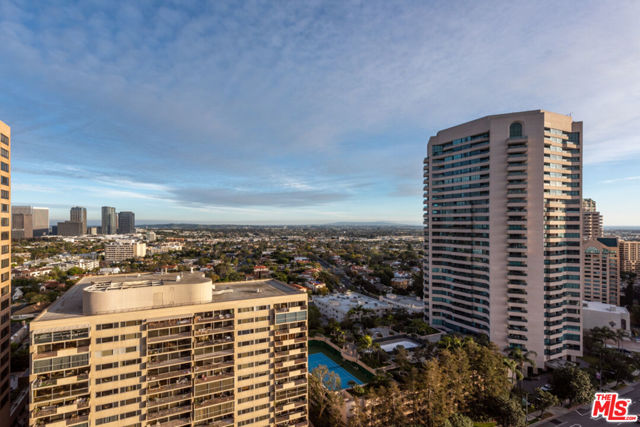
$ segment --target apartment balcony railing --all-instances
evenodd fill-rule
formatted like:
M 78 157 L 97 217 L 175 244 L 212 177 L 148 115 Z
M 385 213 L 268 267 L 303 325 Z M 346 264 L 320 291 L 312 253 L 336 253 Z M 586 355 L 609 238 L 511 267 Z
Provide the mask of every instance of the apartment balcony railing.
M 178 376 L 187 375 L 191 373 L 191 369 L 183 369 L 185 370 L 181 370 L 170 372 L 154 375 L 149 375 L 148 378 L 149 381 L 159 380 L 171 378 Z
M 185 332 L 176 334 L 160 336 L 152 337 L 148 337 L 147 340 L 148 343 L 155 343 L 165 341 L 169 341 L 179 339 L 188 338 L 192 335 L 190 331 L 189 332 Z
M 158 411 L 149 411 L 147 414 L 147 420 L 153 420 L 159 418 L 165 417 L 179 413 L 191 411 L 191 404 L 189 403 L 188 405 L 184 405 L 166 409 Z
M 151 398 L 147 399 L 147 406 L 152 407 L 175 402 L 188 399 L 191 399 L 192 395 L 191 393 L 186 393 L 182 394 L 161 398 Z

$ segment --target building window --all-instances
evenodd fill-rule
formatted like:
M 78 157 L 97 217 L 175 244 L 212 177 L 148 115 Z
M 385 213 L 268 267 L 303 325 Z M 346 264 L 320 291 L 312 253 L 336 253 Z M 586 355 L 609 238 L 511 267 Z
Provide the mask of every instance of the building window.
M 5 144 L 9 144 L 9 140 L 8 136 L 4 135 L 5 134 L 0 134 L 0 141 Z
M 519 122 L 515 122 L 510 125 L 509 132 L 509 136 L 510 138 L 521 137 L 523 136 L 523 128 L 521 123 Z
M 0 168 L 2 171 L 9 172 L 9 165 L 7 163 L 3 162 L 0 163 Z
M 10 184 L 9 177 L 5 176 L 2 176 L 1 179 L 1 183 L 2 185 L 6 185 L 8 186 Z

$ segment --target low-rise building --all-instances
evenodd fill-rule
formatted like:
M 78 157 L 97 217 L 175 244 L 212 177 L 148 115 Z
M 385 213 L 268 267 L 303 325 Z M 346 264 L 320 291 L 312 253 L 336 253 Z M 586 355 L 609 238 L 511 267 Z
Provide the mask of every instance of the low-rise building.
M 259 279 L 267 278 L 270 277 L 270 272 L 269 268 L 263 265 L 258 265 L 253 268 L 253 274 L 254 278 Z
M 424 309 L 424 304 L 422 300 L 415 297 L 401 296 L 393 294 L 388 294 L 377 299 L 355 292 L 348 291 L 343 294 L 331 294 L 323 296 L 314 296 L 312 300 L 321 313 L 326 317 L 341 321 L 345 320 L 350 311 L 359 307 L 380 314 L 388 311 L 399 310 L 405 310 L 412 313 L 421 313 Z
M 630 314 L 626 308 L 606 303 L 590 301 L 583 301 L 582 305 L 583 323 L 584 330 L 588 330 L 597 327 L 607 327 L 614 330 L 619 329 L 630 331 Z
M 304 285 L 306 287 L 314 292 L 318 292 L 327 289 L 326 284 L 323 282 L 315 280 L 307 280 Z

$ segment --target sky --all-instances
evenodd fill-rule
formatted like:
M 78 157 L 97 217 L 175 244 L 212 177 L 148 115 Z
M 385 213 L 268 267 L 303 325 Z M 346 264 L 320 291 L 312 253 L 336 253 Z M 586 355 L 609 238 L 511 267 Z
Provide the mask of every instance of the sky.
M 0 0 L 0 119 L 12 127 L 12 203 L 51 207 L 51 220 L 67 220 L 70 206 L 87 206 L 90 222 L 98 219 L 103 205 L 134 211 L 138 223 L 171 222 L 277 224 L 314 224 L 344 221 L 386 221 L 420 225 L 422 218 L 422 162 L 429 136 L 444 128 L 486 115 L 539 108 L 565 114 L 584 122 L 584 196 L 595 199 L 607 225 L 640 225 L 640 1 L 485 1 L 196 1 L 97 1 L 65 2 Z

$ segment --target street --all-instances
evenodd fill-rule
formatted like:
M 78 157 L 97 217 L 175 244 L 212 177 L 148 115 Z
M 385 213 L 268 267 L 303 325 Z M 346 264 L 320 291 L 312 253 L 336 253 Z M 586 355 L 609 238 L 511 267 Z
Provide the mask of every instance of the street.
M 587 404 L 569 413 L 555 419 L 539 424 L 539 426 L 550 427 L 583 427 L 611 425 L 633 425 L 633 423 L 624 422 L 614 423 L 610 423 L 601 418 L 593 420 L 590 416 L 591 404 Z M 640 414 L 640 386 L 636 385 L 632 390 L 629 390 L 621 394 L 621 397 L 628 398 L 632 400 L 629 412 L 629 415 Z

